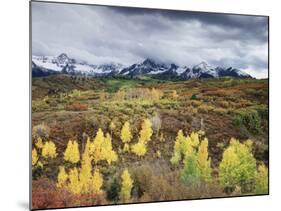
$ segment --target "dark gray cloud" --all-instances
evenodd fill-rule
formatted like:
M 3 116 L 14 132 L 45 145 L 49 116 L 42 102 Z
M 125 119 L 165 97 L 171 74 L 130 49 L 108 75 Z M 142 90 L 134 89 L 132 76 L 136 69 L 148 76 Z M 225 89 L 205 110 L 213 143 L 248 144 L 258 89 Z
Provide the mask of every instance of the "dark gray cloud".
M 232 66 L 246 71 L 256 77 L 267 77 L 268 50 L 268 17 L 191 12 L 166 10 L 118 7 L 61 4 L 32 2 L 32 54 L 37 55 L 57 55 L 64 52 L 75 58 L 97 64 L 109 62 L 118 62 L 128 65 L 142 60 L 148 57 L 158 61 L 183 65 L 194 65 L 202 61 L 206 61 L 213 65 Z

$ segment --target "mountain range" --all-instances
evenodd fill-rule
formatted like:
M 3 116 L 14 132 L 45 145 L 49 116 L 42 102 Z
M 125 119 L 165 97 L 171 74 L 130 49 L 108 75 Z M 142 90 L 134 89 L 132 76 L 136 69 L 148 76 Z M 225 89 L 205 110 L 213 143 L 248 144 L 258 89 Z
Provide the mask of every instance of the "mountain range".
M 70 58 L 64 53 L 63 53 L 56 57 L 52 56 L 32 56 L 32 77 L 40 77 L 57 74 L 83 75 L 96 77 L 105 76 L 112 76 L 135 77 L 143 75 L 150 75 L 153 77 L 161 79 L 180 79 L 185 80 L 197 78 L 218 78 L 223 77 L 248 78 L 252 78 L 250 75 L 238 69 L 231 67 L 213 67 L 206 62 L 202 62 L 199 64 L 192 67 L 186 66 L 179 66 L 175 64 L 167 64 L 155 62 L 154 60 L 147 58 L 142 62 L 133 64 L 127 67 L 118 63 L 111 63 L 99 65 L 91 64 L 84 62 L 79 62 L 74 59 Z

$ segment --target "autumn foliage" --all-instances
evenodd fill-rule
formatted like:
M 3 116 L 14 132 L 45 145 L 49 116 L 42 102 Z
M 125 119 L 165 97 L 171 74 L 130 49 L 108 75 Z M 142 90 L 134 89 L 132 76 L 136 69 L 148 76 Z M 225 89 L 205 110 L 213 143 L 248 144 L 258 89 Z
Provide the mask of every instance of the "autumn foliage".
M 178 195 L 173 188 L 177 188 L 180 193 L 192 197 L 196 188 L 213 188 L 221 194 L 230 194 L 253 193 L 264 194 L 268 192 L 268 169 L 264 163 L 258 165 L 253 155 L 253 143 L 250 139 L 242 143 L 233 137 L 223 152 L 223 156 L 218 166 L 217 175 L 211 165 L 212 160 L 209 154 L 209 142 L 203 131 L 193 132 L 185 134 L 182 129 L 178 131 L 173 143 L 172 153 L 169 164 L 176 170 L 167 174 L 159 173 L 155 176 L 152 172 L 157 170 L 143 169 L 139 172 L 131 170 L 138 167 L 126 168 L 122 170 L 115 169 L 114 180 L 110 182 L 108 178 L 112 172 L 106 170 L 105 166 L 114 168 L 119 159 L 126 159 L 124 155 L 134 155 L 139 161 L 145 157 L 149 149 L 153 134 L 152 122 L 147 118 L 142 121 L 138 139 L 134 139 L 128 120 L 123 125 L 119 137 L 113 139 L 109 132 L 104 133 L 102 129 L 98 129 L 93 137 L 87 136 L 81 149 L 77 140 L 69 140 L 66 147 L 61 154 L 57 153 L 57 147 L 55 143 L 46 139 L 36 137 L 32 153 L 32 164 L 34 172 L 47 170 L 49 164 L 59 157 L 66 161 L 58 166 L 55 181 L 51 178 L 40 177 L 33 181 L 33 207 L 40 208 L 46 208 L 65 207 L 79 204 L 84 205 L 91 205 L 108 203 L 108 199 L 114 198 L 115 202 L 130 202 L 138 197 L 140 201 L 155 200 L 168 200 Z M 162 149 L 158 149 L 153 155 L 162 162 Z M 110 126 L 111 134 L 115 130 L 116 126 L 112 122 Z M 117 141 L 118 151 L 114 149 L 112 141 Z M 130 141 L 135 143 L 129 146 Z M 165 141 L 159 141 L 161 145 Z

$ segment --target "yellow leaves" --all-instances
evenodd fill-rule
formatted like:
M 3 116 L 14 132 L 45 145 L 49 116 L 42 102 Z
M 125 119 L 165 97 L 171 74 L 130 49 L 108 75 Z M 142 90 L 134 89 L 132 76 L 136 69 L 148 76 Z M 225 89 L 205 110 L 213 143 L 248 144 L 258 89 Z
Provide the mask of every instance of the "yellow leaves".
M 35 146 L 39 149 L 42 149 L 43 147 L 43 142 L 41 137 L 38 137 L 35 142 Z
M 86 144 L 83 155 L 82 154 L 81 168 L 79 174 L 81 189 L 82 192 L 84 193 L 88 193 L 90 190 L 92 175 L 91 170 L 92 172 L 92 167 L 90 153 L 89 155 L 90 140 L 88 139 L 86 143 Z
M 101 188 L 103 184 L 103 179 L 101 174 L 97 168 L 94 172 L 92 180 L 92 187 L 93 193 L 99 193 L 101 192 Z
M 178 164 L 178 162 L 182 159 L 183 151 L 183 145 L 186 140 L 185 136 L 184 135 L 182 130 L 179 130 L 177 134 L 177 135 L 174 146 L 174 152 L 173 156 L 170 161 L 171 161 L 172 164 Z
M 246 145 L 244 146 L 247 146 L 250 151 L 252 151 L 253 143 L 253 141 L 249 139 L 247 140 L 246 140 L 244 144 Z
M 102 130 L 100 129 L 99 129 L 93 142 L 90 146 L 90 154 L 93 158 L 94 162 L 97 163 L 102 160 L 105 160 L 110 164 L 118 159 L 116 152 L 112 150 L 112 141 L 111 137 L 109 133 L 106 134 L 106 137 L 104 137 L 104 134 Z
M 79 174 L 77 169 L 76 167 L 72 169 L 71 169 L 69 173 L 69 182 L 68 187 L 71 192 L 75 194 L 80 194 L 81 192 L 81 187 L 79 179 Z
M 94 162 L 96 163 L 100 161 L 101 160 L 103 160 L 104 156 L 102 153 L 103 153 L 102 149 L 102 145 L 104 141 L 104 135 L 103 131 L 99 128 L 96 134 L 95 138 L 93 142 L 90 146 L 90 153 L 93 158 Z
M 113 132 L 116 128 L 116 126 L 114 122 L 112 120 L 109 126 L 109 127 L 111 131 L 112 134 L 112 130 Z
M 130 199 L 131 197 L 131 192 L 133 185 L 133 180 L 132 180 L 130 175 L 127 169 L 125 169 L 122 174 L 121 177 L 122 180 L 121 185 L 120 198 L 124 201 L 126 201 Z
M 68 145 L 67 143 L 67 147 L 64 153 L 64 160 L 68 161 L 74 164 L 78 163 L 80 160 L 80 156 L 79 147 L 77 141 L 75 141 L 69 140 Z
M 133 145 L 132 148 L 132 152 L 139 156 L 140 158 L 140 156 L 144 156 L 146 152 L 146 145 L 142 142 L 139 141 L 139 142 Z
M 198 146 L 200 142 L 199 141 L 199 134 L 198 133 L 192 132 L 190 136 L 190 140 L 193 147 L 197 147 Z
M 206 137 L 200 144 L 198 150 L 198 154 L 197 161 L 200 173 L 200 176 L 203 181 L 207 181 L 211 179 L 211 170 L 212 172 L 211 165 L 211 160 L 208 155 L 208 141 Z
M 189 136 L 185 137 L 182 130 L 179 130 L 177 134 L 177 135 L 174 146 L 174 152 L 172 157 L 170 161 L 171 161 L 172 164 L 177 164 L 182 160 L 185 155 L 192 154 L 194 149 L 193 150 L 192 142 L 191 138 Z
M 130 151 L 130 147 L 128 143 L 130 142 L 132 138 L 132 134 L 131 134 L 129 122 L 125 122 L 121 130 L 121 134 L 120 137 L 121 139 L 124 144 L 123 148 L 123 152 L 128 152 Z
M 264 164 L 263 162 L 260 166 L 259 164 L 258 171 L 256 177 L 256 190 L 255 190 L 257 194 L 267 194 L 268 192 L 268 180 L 269 182 L 268 173 L 268 169 Z
M 236 173 L 235 168 L 239 166 L 239 159 L 236 153 L 235 152 L 234 148 L 228 148 L 224 151 L 223 155 L 223 159 L 219 166 L 219 177 L 221 184 L 224 184 L 224 186 L 236 186 L 234 185 L 239 182 L 236 181 L 237 176 Z
M 132 147 L 132 152 L 139 156 L 143 156 L 145 155 L 147 150 L 146 147 L 147 143 L 151 140 L 151 137 L 153 133 L 153 131 L 151 127 L 152 125 L 149 119 L 145 119 L 142 124 L 142 128 L 139 134 L 140 134 L 139 140 L 138 143 L 134 144 Z
M 60 166 L 59 169 L 59 173 L 57 177 L 57 187 L 60 188 L 64 187 L 68 178 L 68 176 L 66 172 L 64 167 L 62 166 Z
M 256 161 L 247 145 L 241 143 L 233 137 L 230 141 L 230 144 L 224 152 L 222 161 L 219 165 L 219 178 L 221 185 L 225 188 L 234 189 L 236 185 L 242 187 L 242 192 L 247 191 L 251 191 L 253 187 L 254 182 L 256 173 Z
M 103 151 L 102 153 L 104 157 L 104 158 L 108 163 L 110 166 L 111 162 L 117 161 L 117 155 L 115 151 L 113 151 L 112 146 L 111 136 L 107 133 L 102 146 L 102 151 Z
M 131 141 L 132 137 L 132 135 L 130 129 L 130 125 L 128 121 L 126 121 L 123 126 L 121 130 L 121 137 L 120 137 L 123 143 L 129 143 Z
M 153 133 L 151 121 L 149 119 L 145 119 L 142 124 L 142 126 L 141 130 L 139 134 L 140 135 L 139 140 L 139 142 L 144 142 L 142 143 L 147 144 L 151 139 L 151 137 Z
M 34 148 L 32 151 L 32 166 L 36 165 L 39 158 L 37 152 L 38 151 Z
M 54 143 L 51 141 L 47 141 L 44 145 L 42 151 L 42 156 L 45 158 L 55 158 L 57 155 L 56 151 L 56 147 Z
M 123 148 L 123 152 L 129 152 L 130 150 L 129 144 L 125 143 Z

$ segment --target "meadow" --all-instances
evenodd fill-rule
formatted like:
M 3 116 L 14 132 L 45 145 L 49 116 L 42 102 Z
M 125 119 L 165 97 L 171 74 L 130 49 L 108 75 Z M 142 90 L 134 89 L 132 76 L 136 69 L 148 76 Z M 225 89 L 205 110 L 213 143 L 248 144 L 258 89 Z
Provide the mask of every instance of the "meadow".
M 51 76 L 32 79 L 32 198 L 33 208 L 51 208 L 160 201 L 263 194 L 268 194 L 268 80 L 226 78 L 179 81 L 160 80 L 145 76 L 134 78 L 115 77 L 99 78 L 64 75 Z

